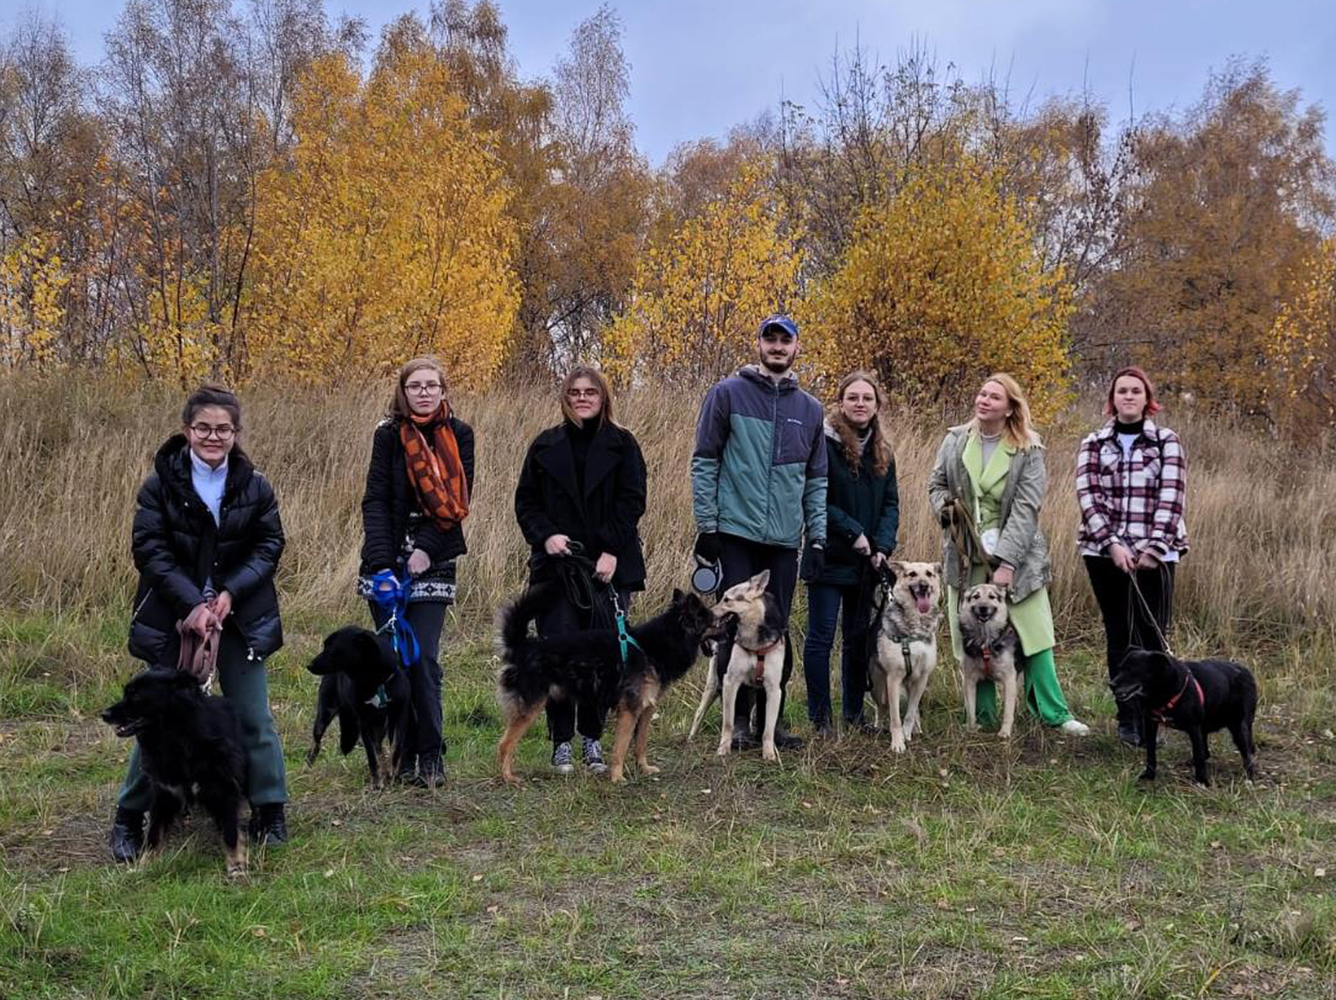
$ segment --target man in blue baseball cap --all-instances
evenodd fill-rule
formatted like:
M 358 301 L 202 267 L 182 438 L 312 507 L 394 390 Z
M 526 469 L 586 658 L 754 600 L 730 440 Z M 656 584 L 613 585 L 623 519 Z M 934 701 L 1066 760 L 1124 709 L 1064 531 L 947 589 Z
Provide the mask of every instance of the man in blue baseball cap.
M 757 336 L 758 362 L 744 366 L 709 390 L 701 406 L 691 467 L 694 517 L 698 533 L 694 550 L 706 563 L 721 563 L 721 587 L 725 589 L 766 569 L 770 570 L 769 592 L 775 597 L 787 627 L 797 576 L 799 551 L 805 532 L 813 563 L 823 562 L 826 533 L 827 456 L 823 438 L 824 413 L 818 400 L 800 388 L 791 368 L 799 353 L 798 326 L 788 315 L 776 314 L 761 322 Z M 751 706 L 746 687 L 738 693 L 735 743 L 755 745 L 763 723 L 765 694 L 758 691 L 755 728 L 750 723 Z M 802 747 L 802 740 L 784 731 L 782 721 L 776 732 L 776 745 L 786 750 Z M 722 672 L 731 654 L 731 642 L 719 644 L 714 669 Z M 787 685 L 792 668 L 792 645 L 786 638 L 783 684 Z

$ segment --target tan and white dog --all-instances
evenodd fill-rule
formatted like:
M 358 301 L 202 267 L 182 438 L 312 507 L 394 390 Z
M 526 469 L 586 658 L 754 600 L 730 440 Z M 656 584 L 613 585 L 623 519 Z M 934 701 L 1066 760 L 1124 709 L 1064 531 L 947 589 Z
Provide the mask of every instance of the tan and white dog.
M 880 726 L 883 712 L 889 716 L 892 752 L 902 753 L 914 733 L 922 731 L 920 708 L 922 698 L 937 661 L 937 632 L 940 620 L 941 571 L 938 563 L 892 561 L 887 564 L 890 576 L 883 582 L 885 603 L 878 619 L 874 622 L 875 646 L 869 664 L 869 675 L 872 697 L 877 709 L 876 724 Z M 908 691 L 906 709 L 902 725 L 900 699 L 903 691 Z
M 730 657 L 721 677 L 713 671 L 708 679 L 690 729 L 688 740 L 696 734 L 707 710 L 716 697 L 722 697 L 722 726 L 717 755 L 726 756 L 731 748 L 737 692 L 743 684 L 763 688 L 766 693 L 765 717 L 762 739 L 762 756 L 767 762 L 779 759 L 775 744 L 775 731 L 779 712 L 785 649 L 784 629 L 778 603 L 765 589 L 769 581 L 769 570 L 764 571 L 726 590 L 712 611 L 721 620 L 730 617 L 736 618 L 736 629 Z
M 1009 738 L 1012 734 L 1018 694 L 1018 670 L 1019 638 L 1009 619 L 1005 589 L 992 584 L 981 584 L 967 590 L 961 598 L 958 619 L 964 654 L 960 666 L 968 728 L 977 729 L 976 712 L 977 685 L 981 680 L 992 679 L 1001 687 L 1003 711 L 999 736 Z

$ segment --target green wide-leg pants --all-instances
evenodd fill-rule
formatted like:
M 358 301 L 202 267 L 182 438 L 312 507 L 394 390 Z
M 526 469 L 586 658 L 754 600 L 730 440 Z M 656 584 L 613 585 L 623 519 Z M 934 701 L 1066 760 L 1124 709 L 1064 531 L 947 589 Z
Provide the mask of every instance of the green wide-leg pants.
M 1052 647 L 1026 657 L 1023 677 L 1024 701 L 1045 726 L 1059 726 L 1073 718 L 1067 705 L 1057 677 Z M 1000 711 L 998 707 L 994 680 L 982 680 L 977 684 L 976 719 L 982 728 L 997 728 L 1000 724 Z

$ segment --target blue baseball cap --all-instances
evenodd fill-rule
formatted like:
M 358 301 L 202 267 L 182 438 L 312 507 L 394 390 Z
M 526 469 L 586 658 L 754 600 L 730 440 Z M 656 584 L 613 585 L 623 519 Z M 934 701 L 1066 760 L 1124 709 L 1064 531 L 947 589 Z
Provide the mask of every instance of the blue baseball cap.
M 797 325 L 789 316 L 782 314 L 775 314 L 762 321 L 758 329 L 758 338 L 772 328 L 777 328 L 794 339 L 798 339 L 799 333 Z

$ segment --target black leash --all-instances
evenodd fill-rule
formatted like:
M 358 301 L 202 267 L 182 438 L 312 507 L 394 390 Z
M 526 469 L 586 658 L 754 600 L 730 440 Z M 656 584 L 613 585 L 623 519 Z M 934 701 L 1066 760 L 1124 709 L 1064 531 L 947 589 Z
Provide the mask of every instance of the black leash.
M 585 555 L 583 545 L 578 541 L 570 540 L 566 555 L 553 557 L 553 564 L 569 602 L 587 617 L 587 627 L 591 629 L 615 628 L 615 619 L 608 602 L 600 599 L 605 589 L 612 594 L 612 601 L 616 602 L 615 590 L 610 582 L 606 585 L 594 579 L 595 563 Z

